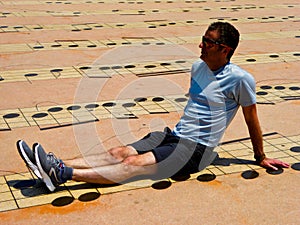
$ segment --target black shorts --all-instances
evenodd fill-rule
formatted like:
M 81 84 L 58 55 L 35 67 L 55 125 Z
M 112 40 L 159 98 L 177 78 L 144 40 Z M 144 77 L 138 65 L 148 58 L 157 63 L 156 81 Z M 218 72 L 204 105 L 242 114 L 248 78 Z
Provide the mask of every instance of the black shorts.
M 135 148 L 139 154 L 142 154 L 150 151 L 154 154 L 157 164 L 157 174 L 159 174 L 160 178 L 165 177 L 180 176 L 189 174 L 194 173 L 199 171 L 199 165 L 203 155 L 207 147 L 201 144 L 192 141 L 187 139 L 184 139 L 174 135 L 169 128 L 165 128 L 163 132 L 152 132 L 150 133 L 140 140 L 129 145 Z

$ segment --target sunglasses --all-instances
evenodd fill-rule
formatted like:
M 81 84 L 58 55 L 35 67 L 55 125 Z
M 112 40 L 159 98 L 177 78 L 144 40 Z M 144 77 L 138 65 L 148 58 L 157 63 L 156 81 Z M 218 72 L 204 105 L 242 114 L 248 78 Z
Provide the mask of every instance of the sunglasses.
M 202 36 L 202 43 L 206 46 L 212 47 L 212 45 L 218 45 L 228 48 L 232 49 L 232 48 L 226 45 L 221 43 L 221 42 L 213 40 L 204 36 Z

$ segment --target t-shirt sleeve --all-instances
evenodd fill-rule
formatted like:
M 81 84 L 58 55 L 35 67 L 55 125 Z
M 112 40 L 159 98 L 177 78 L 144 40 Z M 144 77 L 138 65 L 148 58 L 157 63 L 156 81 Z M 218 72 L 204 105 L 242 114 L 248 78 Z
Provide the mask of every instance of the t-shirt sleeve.
M 254 78 L 249 74 L 247 73 L 245 73 L 237 83 L 234 94 L 236 99 L 238 103 L 239 104 L 244 107 L 252 105 L 256 103 L 256 86 Z

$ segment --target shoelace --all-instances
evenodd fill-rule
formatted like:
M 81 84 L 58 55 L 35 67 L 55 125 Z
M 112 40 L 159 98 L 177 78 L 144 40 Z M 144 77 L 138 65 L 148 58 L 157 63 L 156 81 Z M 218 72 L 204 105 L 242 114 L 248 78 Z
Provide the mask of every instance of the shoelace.
M 49 160 L 51 162 L 52 166 L 59 167 L 61 167 L 59 165 L 60 163 L 56 156 L 51 152 L 47 154 L 47 160 Z
M 63 180 L 62 175 L 63 174 L 65 165 L 64 164 L 62 161 L 62 160 L 59 159 L 51 152 L 47 154 L 47 160 L 49 160 L 50 161 L 52 166 L 54 167 L 57 172 L 57 174 L 60 176 L 58 177 L 61 182 L 64 182 L 64 178 Z

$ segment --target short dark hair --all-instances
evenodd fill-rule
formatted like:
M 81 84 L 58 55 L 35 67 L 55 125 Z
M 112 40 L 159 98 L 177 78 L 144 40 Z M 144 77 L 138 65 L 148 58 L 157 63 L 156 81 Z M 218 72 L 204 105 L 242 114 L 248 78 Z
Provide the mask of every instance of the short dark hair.
M 214 22 L 208 27 L 208 31 L 212 31 L 217 30 L 219 34 L 219 38 L 217 41 L 232 48 L 227 57 L 229 59 L 229 61 L 238 45 L 240 36 L 239 32 L 234 26 L 227 22 Z

